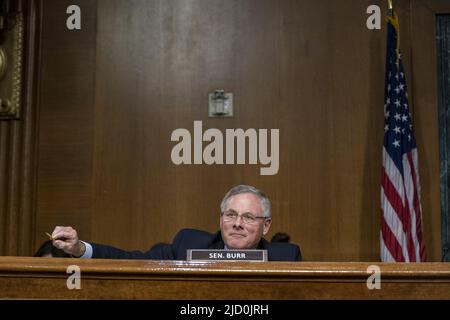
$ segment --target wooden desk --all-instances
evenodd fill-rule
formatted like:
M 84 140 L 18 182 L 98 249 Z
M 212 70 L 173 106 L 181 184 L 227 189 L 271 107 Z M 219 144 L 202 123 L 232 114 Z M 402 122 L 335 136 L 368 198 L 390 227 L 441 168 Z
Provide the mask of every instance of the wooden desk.
M 258 263 L 226 262 L 190 263 L 183 261 L 120 260 L 11 257 L 0 257 L 0 298 L 39 299 L 153 299 L 207 300 L 218 299 L 224 300 L 305 299 L 450 299 L 450 264 L 438 263 L 406 264 L 313 262 L 280 262 Z M 371 290 L 367 289 L 367 266 L 377 264 L 381 270 L 381 290 Z M 78 265 L 81 272 L 81 290 L 68 290 L 66 283 L 69 276 L 66 272 L 68 265 Z

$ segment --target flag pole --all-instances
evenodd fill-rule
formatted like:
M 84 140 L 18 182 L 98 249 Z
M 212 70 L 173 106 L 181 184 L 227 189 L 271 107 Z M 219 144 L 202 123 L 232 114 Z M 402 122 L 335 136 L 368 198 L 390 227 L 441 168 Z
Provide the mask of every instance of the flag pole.
M 397 59 L 399 59 L 400 49 L 400 35 L 399 24 L 397 16 L 394 10 L 393 0 L 388 0 L 388 21 L 393 25 L 397 32 Z
M 393 2 L 392 0 L 388 0 L 388 15 L 391 17 L 393 17 Z

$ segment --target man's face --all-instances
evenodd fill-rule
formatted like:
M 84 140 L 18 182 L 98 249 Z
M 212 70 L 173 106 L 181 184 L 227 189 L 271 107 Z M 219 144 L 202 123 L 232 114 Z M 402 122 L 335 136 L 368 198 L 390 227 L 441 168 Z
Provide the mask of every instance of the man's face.
M 239 218 L 229 221 L 225 221 L 223 214 L 220 220 L 220 226 L 222 238 L 226 246 L 231 249 L 251 249 L 256 248 L 260 240 L 269 230 L 271 223 L 271 218 L 265 219 L 257 218 L 254 223 L 245 223 L 241 215 L 251 215 L 255 217 L 259 217 L 263 216 L 263 212 L 260 200 L 257 196 L 251 193 L 244 193 L 235 195 L 228 199 L 227 205 L 225 211 L 234 212 L 238 214 Z

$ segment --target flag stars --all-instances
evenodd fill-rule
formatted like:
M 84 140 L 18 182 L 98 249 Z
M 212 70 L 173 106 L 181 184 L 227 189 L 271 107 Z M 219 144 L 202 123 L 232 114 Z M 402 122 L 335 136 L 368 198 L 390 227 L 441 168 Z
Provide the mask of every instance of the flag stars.
M 401 90 L 399 86 L 397 86 L 395 90 L 397 94 L 399 94 Z
M 397 113 L 398 114 L 395 114 L 394 118 L 399 121 L 401 120 L 401 115 Z
M 408 116 L 406 115 L 404 115 L 400 118 L 402 118 L 402 122 L 406 122 L 408 120 Z
M 401 105 L 401 104 L 400 100 L 397 99 L 394 104 L 395 104 L 398 109 Z
M 399 88 L 400 91 L 404 91 L 405 85 L 402 83 L 400 83 L 398 88 Z
M 389 126 L 387 123 L 384 128 L 385 132 L 389 131 Z
M 399 148 L 400 146 L 400 141 L 398 140 L 396 140 L 392 143 L 394 147 Z
M 385 118 L 388 119 L 390 115 L 390 111 L 386 111 L 385 114 Z
M 396 126 L 393 131 L 398 134 L 400 134 L 401 130 L 400 131 L 400 127 Z

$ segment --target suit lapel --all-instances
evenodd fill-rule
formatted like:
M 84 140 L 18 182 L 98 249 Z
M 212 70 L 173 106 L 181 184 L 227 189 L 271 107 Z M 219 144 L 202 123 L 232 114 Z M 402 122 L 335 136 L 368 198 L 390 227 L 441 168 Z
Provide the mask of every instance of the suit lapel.
M 221 234 L 219 230 L 214 236 L 212 241 L 208 248 L 211 249 L 224 249 L 225 246 L 221 236 Z

